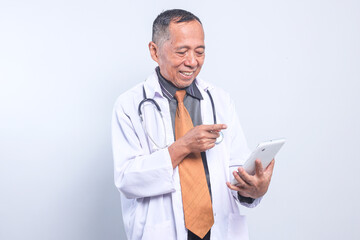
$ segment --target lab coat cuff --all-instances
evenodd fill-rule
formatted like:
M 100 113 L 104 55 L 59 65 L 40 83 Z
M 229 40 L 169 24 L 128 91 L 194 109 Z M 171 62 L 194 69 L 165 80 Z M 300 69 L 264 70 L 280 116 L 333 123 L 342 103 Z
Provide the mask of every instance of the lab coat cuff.
M 262 198 L 262 197 L 254 199 L 254 201 L 252 202 L 246 201 L 242 201 L 242 199 L 239 199 L 239 195 L 237 191 L 233 190 L 231 190 L 232 194 L 237 202 L 241 204 L 241 205 L 246 207 L 249 208 L 253 208 L 257 206 L 260 202 Z
M 238 198 L 240 202 L 251 204 L 253 203 L 255 199 L 250 197 L 245 197 L 241 195 L 238 193 Z

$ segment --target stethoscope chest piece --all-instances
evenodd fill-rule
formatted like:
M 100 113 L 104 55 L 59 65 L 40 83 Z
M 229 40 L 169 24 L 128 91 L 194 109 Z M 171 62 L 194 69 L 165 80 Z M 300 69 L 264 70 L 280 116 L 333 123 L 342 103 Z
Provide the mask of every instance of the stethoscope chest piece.
M 221 132 L 218 133 L 220 134 L 218 138 L 216 139 L 215 144 L 219 144 L 223 141 L 224 137 L 223 133 Z

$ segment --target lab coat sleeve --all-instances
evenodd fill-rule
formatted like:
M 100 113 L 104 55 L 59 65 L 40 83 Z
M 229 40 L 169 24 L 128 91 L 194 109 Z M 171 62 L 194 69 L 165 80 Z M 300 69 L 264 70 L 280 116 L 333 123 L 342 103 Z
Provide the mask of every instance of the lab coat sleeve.
M 155 196 L 175 191 L 173 180 L 173 169 L 170 156 L 167 148 L 165 148 L 149 154 L 146 151 L 147 146 L 142 146 L 134 127 L 130 116 L 125 113 L 123 107 L 115 105 L 112 121 L 112 142 L 114 162 L 114 175 L 115 185 L 126 198 L 139 198 Z
M 237 114 L 234 102 L 231 99 L 230 109 L 231 114 L 232 114 L 230 123 L 229 130 L 231 129 L 230 134 L 231 139 L 230 158 L 230 168 L 229 166 L 230 176 L 233 178 L 232 172 L 238 169 L 232 166 L 237 165 L 243 165 L 246 159 L 250 153 L 240 122 Z M 237 202 L 246 207 L 251 208 L 257 206 L 260 202 L 262 198 L 261 197 L 256 199 L 251 203 L 248 203 L 244 201 L 240 201 L 238 195 L 238 191 L 231 190 L 233 196 Z

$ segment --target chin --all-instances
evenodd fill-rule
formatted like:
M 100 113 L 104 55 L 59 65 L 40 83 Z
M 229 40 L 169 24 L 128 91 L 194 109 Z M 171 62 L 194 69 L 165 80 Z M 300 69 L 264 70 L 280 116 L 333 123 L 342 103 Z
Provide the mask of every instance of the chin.
M 180 88 L 185 88 L 191 85 L 194 80 L 194 79 L 190 80 L 182 81 L 177 81 L 176 84 L 177 87 Z
M 190 79 L 179 79 L 177 80 L 175 85 L 179 88 L 185 88 L 191 85 L 194 80 L 195 80 L 196 76 L 192 76 L 194 77 Z

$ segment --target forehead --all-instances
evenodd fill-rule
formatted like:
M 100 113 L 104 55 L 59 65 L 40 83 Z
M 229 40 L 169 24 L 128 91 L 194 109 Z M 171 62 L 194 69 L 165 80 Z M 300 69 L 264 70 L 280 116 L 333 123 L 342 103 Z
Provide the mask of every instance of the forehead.
M 194 21 L 177 23 L 173 21 L 173 22 L 170 23 L 169 28 L 170 39 L 169 39 L 172 45 L 183 44 L 188 44 L 195 45 L 197 44 L 204 45 L 204 33 L 202 25 L 197 21 L 193 20 Z

